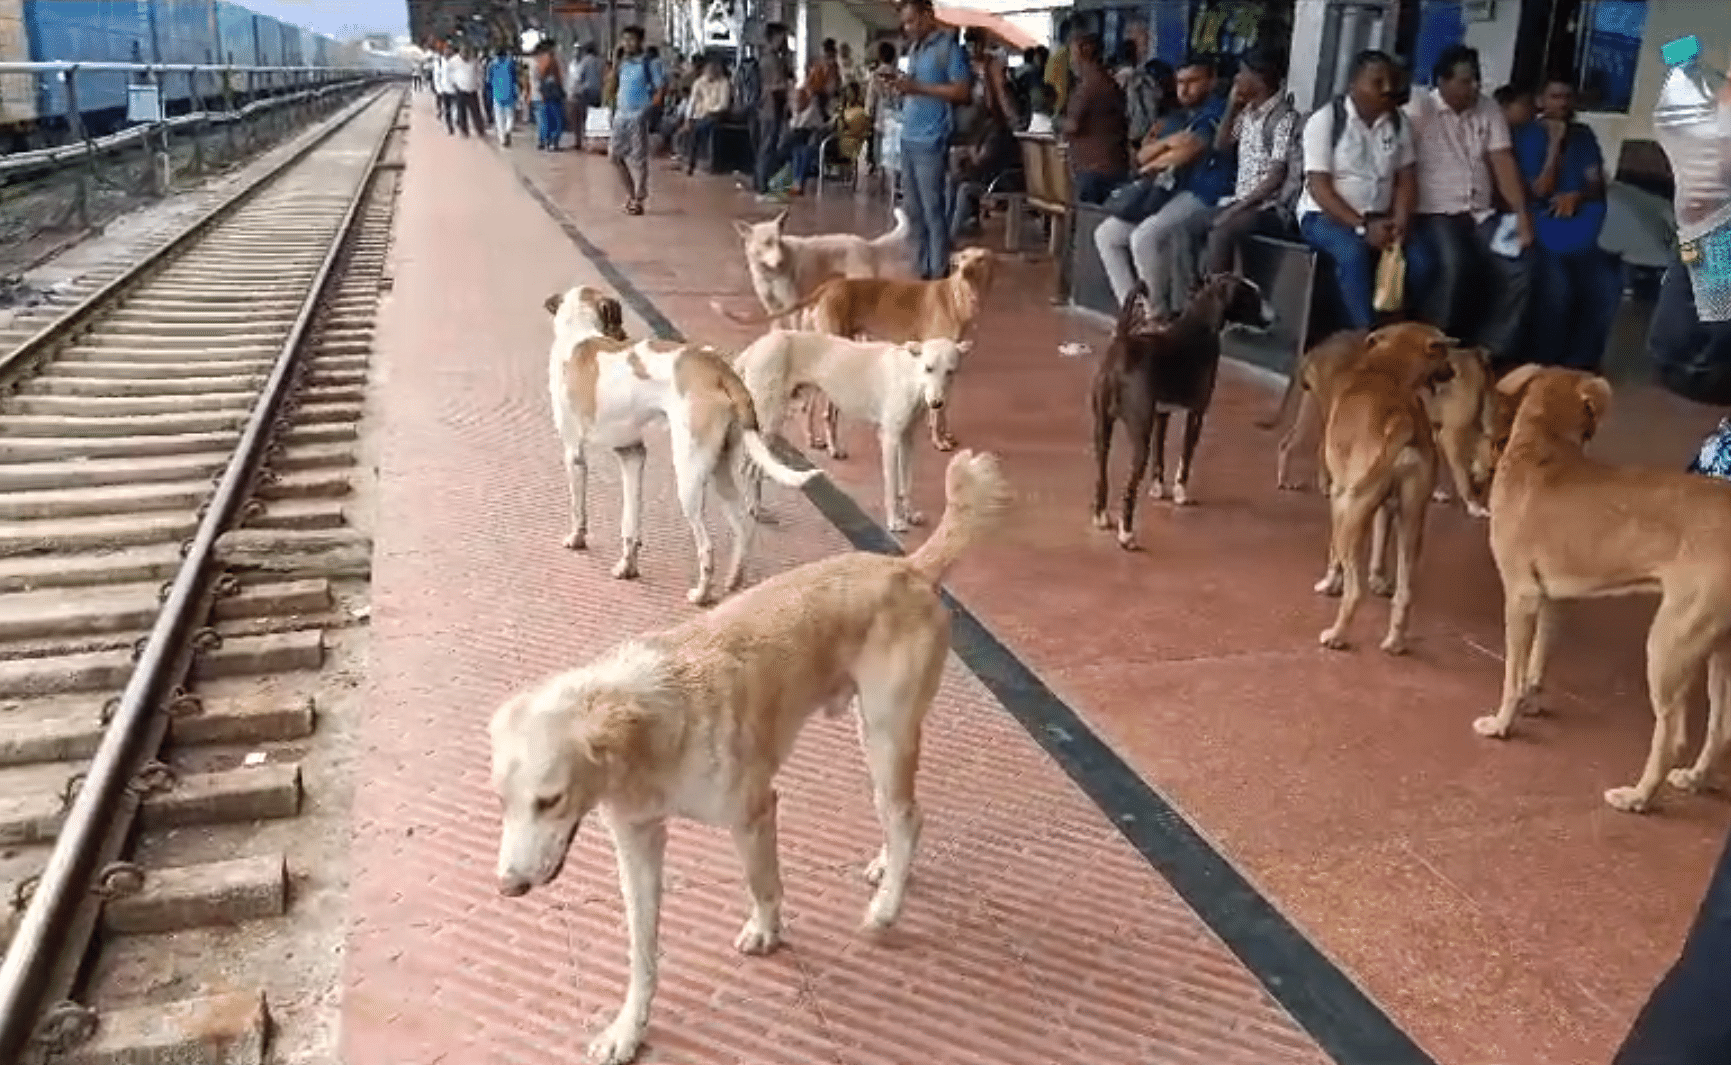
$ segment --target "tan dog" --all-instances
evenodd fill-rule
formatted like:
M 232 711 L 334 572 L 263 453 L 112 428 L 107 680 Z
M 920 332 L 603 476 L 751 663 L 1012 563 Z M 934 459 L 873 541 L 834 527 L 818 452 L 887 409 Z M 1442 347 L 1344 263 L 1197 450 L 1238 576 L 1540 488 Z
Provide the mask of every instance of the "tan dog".
M 1362 356 L 1342 372 L 1324 423 L 1324 458 L 1330 484 L 1331 545 L 1328 569 L 1316 589 L 1329 594 L 1345 582 L 1335 623 L 1321 634 L 1320 643 L 1333 650 L 1347 647 L 1346 632 L 1366 590 L 1364 542 L 1379 511 L 1389 507 L 1395 525 L 1396 573 L 1388 632 L 1381 645 L 1385 653 L 1402 654 L 1411 602 L 1412 576 L 1420 555 L 1426 510 L 1435 484 L 1437 457 L 1429 415 L 1418 393 L 1422 387 L 1448 379 L 1451 339 L 1431 326 L 1404 322 L 1375 331 L 1368 336 Z
M 1508 373 L 1496 387 L 1519 404 L 1490 489 L 1490 540 L 1505 597 L 1505 674 L 1498 712 L 1475 720 L 1474 731 L 1486 737 L 1507 737 L 1519 708 L 1531 705 L 1541 687 L 1551 637 L 1550 624 L 1554 601 L 1657 592 L 1661 599 L 1647 638 L 1648 689 L 1655 720 L 1649 753 L 1637 784 L 1607 790 L 1604 800 L 1620 811 L 1647 810 L 1663 780 L 1682 790 L 1700 789 L 1731 738 L 1726 706 L 1731 699 L 1731 484 L 1703 476 L 1659 469 L 1609 465 L 1585 456 L 1584 447 L 1608 412 L 1612 387 L 1602 378 L 1579 371 L 1525 365 Z M 1702 746 L 1693 767 L 1672 769 L 1686 744 L 1686 699 L 1705 671 L 1710 713 Z
M 1336 332 L 1303 353 L 1288 380 L 1281 402 L 1272 416 L 1254 423 L 1261 429 L 1272 429 L 1286 420 L 1296 399 L 1299 410 L 1277 445 L 1277 488 L 1296 491 L 1300 485 L 1288 477 L 1291 454 L 1299 440 L 1321 426 L 1319 412 L 1331 407 L 1335 385 L 1342 379 L 1344 370 L 1362 355 L 1368 333 L 1360 329 Z M 1325 495 L 1328 491 L 1327 471 L 1322 452 L 1321 436 L 1318 432 L 1317 457 L 1317 479 L 1319 488 Z
M 800 314 L 803 327 L 846 338 L 908 343 L 943 337 L 960 342 L 971 338 L 994 274 L 994 257 L 988 248 L 967 248 L 952 256 L 952 273 L 944 279 L 925 281 L 877 278 L 864 279 L 836 278 L 824 283 L 786 313 Z M 947 430 L 947 408 L 932 412 L 929 421 L 933 443 L 940 450 L 952 450 L 957 444 Z M 740 315 L 712 302 L 712 309 L 740 324 L 762 326 L 771 318 Z
M 648 340 L 632 343 L 623 339 L 619 302 L 586 285 L 547 298 L 544 305 L 554 317 L 555 336 L 549 352 L 549 390 L 555 425 L 564 445 L 572 506 L 572 528 L 564 546 L 578 550 L 587 547 L 587 449 L 593 444 L 613 449 L 620 465 L 623 497 L 622 555 L 612 574 L 624 580 L 638 576 L 645 427 L 663 418 L 669 426 L 679 499 L 697 547 L 698 579 L 687 598 L 697 605 L 711 601 L 715 551 L 703 519 L 706 489 L 713 484 L 735 541 L 725 587 L 730 592 L 744 583 L 744 563 L 755 527 L 733 473 L 740 445 L 751 462 L 783 486 L 801 487 L 821 471 L 796 471 L 778 461 L 762 439 L 752 398 L 727 361 L 711 347 Z
M 813 714 L 839 715 L 853 702 L 885 842 L 864 873 L 876 889 L 864 916 L 866 929 L 886 929 L 899 916 L 923 821 L 915 793 L 923 720 L 938 690 L 950 643 L 951 617 L 939 595 L 939 582 L 975 539 L 993 525 L 1010 498 L 994 457 L 963 451 L 950 462 L 946 477 L 947 507 L 934 535 L 909 557 L 853 552 L 798 567 L 672 629 L 633 639 L 587 666 L 552 678 L 507 701 L 491 719 L 492 781 L 503 808 L 497 875 L 500 893 L 517 897 L 556 878 L 582 821 L 597 808 L 612 836 L 620 875 L 629 943 L 630 981 L 621 1011 L 589 1048 L 591 1060 L 611 1065 L 631 1061 L 641 1045 L 657 983 L 657 932 L 668 821 L 676 816 L 730 828 L 744 869 L 752 911 L 733 944 L 744 954 L 766 954 L 780 944 L 782 887 L 778 863 L 775 776 Z
M 924 520 L 911 506 L 911 450 L 920 409 L 940 410 L 946 405 L 957 364 L 972 343 L 939 338 L 910 344 L 853 341 L 823 333 L 772 330 L 735 357 L 734 366 L 752 395 L 763 426 L 772 433 L 778 430 L 796 389 L 819 388 L 837 410 L 878 427 L 888 531 L 901 534 Z M 753 479 L 754 503 L 757 480 Z

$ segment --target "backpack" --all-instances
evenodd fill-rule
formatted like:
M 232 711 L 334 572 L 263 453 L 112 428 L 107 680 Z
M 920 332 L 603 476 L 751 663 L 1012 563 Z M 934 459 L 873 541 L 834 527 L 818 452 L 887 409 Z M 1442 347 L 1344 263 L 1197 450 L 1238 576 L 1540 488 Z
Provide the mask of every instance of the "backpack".
M 1158 119 L 1158 108 L 1161 98 L 1161 90 L 1159 84 L 1147 70 L 1138 68 L 1132 72 L 1125 87 L 1129 137 L 1132 142 L 1139 142 L 1152 130 Z
M 755 110 L 762 98 L 762 79 L 758 60 L 754 57 L 746 57 L 739 62 L 734 73 L 732 87 L 733 104 L 736 111 L 747 112 Z

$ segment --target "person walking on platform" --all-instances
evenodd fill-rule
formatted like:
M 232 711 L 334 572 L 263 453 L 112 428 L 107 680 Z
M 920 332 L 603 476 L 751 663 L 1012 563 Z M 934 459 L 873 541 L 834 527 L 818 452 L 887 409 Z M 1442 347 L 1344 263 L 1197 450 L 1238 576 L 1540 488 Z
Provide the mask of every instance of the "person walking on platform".
M 597 53 L 596 46 L 591 42 L 581 46 L 568 66 L 566 80 L 567 92 L 568 124 L 574 134 L 576 151 L 583 151 L 589 110 L 600 105 L 602 100 L 604 66 Z
M 487 69 L 487 79 L 498 142 L 501 147 L 509 148 L 515 121 L 518 98 L 517 67 L 507 49 L 501 48 Z
M 649 116 L 662 95 L 666 79 L 658 64 L 644 52 L 644 30 L 634 25 L 625 28 L 621 36 L 622 55 L 618 64 L 616 94 L 608 154 L 618 169 L 627 193 L 625 212 L 631 215 L 642 215 L 648 191 Z
M 947 181 L 950 143 L 954 126 L 953 108 L 970 102 L 972 76 L 968 58 L 954 33 L 940 29 L 930 0 L 901 0 L 899 8 L 903 32 L 907 39 L 908 74 L 904 75 L 892 68 L 878 74 L 887 79 L 901 100 L 901 160 L 902 184 L 918 276 L 931 281 L 948 275 L 950 243 Z
M 468 48 L 450 56 L 447 62 L 449 80 L 453 99 L 451 106 L 456 112 L 458 131 L 465 137 L 470 136 L 470 125 L 472 120 L 477 136 L 486 132 L 486 123 L 480 107 L 479 96 L 479 74 L 476 62 Z
M 538 150 L 555 151 L 561 146 L 566 116 L 566 92 L 555 48 L 549 40 L 538 46 L 532 61 L 532 75 L 540 105 L 538 116 Z
M 451 57 L 447 46 L 441 42 L 437 47 L 437 51 L 432 60 L 431 77 L 438 119 L 445 124 L 448 135 L 455 135 L 454 98 L 450 82 L 449 67 Z

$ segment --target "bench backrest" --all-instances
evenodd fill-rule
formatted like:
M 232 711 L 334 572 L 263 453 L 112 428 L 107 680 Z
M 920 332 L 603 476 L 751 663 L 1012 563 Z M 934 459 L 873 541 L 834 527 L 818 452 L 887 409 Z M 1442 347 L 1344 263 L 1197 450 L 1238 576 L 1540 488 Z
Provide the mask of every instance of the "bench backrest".
M 1017 133 L 1016 136 L 1022 155 L 1027 201 L 1032 208 L 1050 213 L 1067 213 L 1073 200 L 1072 182 L 1064 152 L 1056 138 L 1040 134 Z

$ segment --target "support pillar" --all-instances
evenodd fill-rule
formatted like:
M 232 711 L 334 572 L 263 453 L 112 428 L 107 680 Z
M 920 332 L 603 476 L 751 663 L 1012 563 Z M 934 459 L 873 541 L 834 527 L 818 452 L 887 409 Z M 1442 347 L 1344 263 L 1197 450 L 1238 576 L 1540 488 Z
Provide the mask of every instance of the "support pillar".
M 1391 50 L 1395 35 L 1398 0 L 1296 0 L 1290 50 L 1289 86 L 1296 106 L 1306 112 L 1346 90 L 1352 58 L 1367 48 Z
M 794 74 L 795 84 L 803 84 L 806 70 L 809 66 L 811 54 L 809 36 L 810 14 L 810 0 L 797 0 L 795 17 L 794 50 L 796 67 Z

